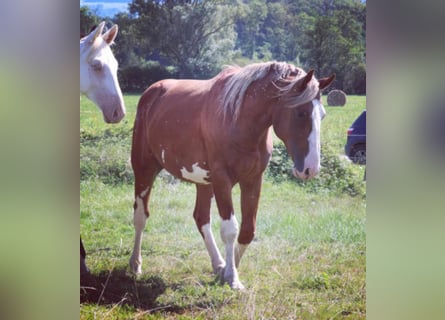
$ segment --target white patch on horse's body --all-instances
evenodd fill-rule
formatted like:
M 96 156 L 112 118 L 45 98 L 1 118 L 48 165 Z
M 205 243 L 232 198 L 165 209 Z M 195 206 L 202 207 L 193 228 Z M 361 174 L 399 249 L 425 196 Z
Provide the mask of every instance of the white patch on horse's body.
M 161 158 L 164 165 L 165 163 L 165 149 L 162 149 L 161 154 Z
M 218 249 L 212 232 L 210 223 L 209 223 L 207 224 L 206 224 L 201 227 L 201 231 L 204 237 L 204 241 L 209 254 L 211 259 L 213 270 L 215 274 L 219 273 L 225 266 L 225 262 L 220 253 Z
M 210 182 L 205 179 L 209 179 L 209 171 L 206 170 L 199 167 L 198 162 L 197 162 L 192 165 L 192 171 L 189 171 L 184 167 L 180 170 L 183 178 L 187 180 L 193 181 L 193 182 L 201 184 L 210 184 Z

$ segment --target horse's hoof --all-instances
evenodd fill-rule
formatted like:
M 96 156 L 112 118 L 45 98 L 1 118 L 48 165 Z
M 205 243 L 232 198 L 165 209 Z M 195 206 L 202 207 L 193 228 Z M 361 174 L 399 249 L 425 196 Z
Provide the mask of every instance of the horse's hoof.
M 131 259 L 129 264 L 130 266 L 130 271 L 135 275 L 140 275 L 142 274 L 141 265 L 140 263 L 135 262 Z
M 131 273 L 135 275 L 136 276 L 138 276 L 142 274 L 142 272 L 140 266 L 139 268 L 135 268 L 130 266 Z
M 233 290 L 237 290 L 241 291 L 246 289 L 245 288 L 244 286 L 241 282 L 237 281 L 239 282 L 233 282 L 230 286 Z
M 221 284 L 227 283 L 233 290 L 244 290 L 245 288 L 241 282 L 239 281 L 238 276 L 231 273 L 227 273 L 226 275 L 226 267 L 225 267 L 220 271 L 219 276 Z
M 223 264 L 218 266 L 214 268 L 213 269 L 213 273 L 216 275 L 220 276 L 222 278 L 224 274 L 225 264 Z

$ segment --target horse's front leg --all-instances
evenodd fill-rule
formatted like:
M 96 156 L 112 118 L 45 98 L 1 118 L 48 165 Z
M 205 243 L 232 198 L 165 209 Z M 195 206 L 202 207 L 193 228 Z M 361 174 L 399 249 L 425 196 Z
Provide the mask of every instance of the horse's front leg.
M 135 230 L 135 238 L 133 251 L 129 263 L 131 272 L 138 275 L 142 273 L 142 268 L 141 270 L 142 263 L 141 248 L 143 231 L 145 227 L 149 214 L 147 206 L 148 203 L 147 198 L 143 191 L 135 196 L 134 209 L 133 223 Z
M 240 232 L 238 238 L 238 243 L 235 252 L 235 264 L 238 268 L 241 259 L 247 247 L 251 242 L 254 239 L 256 226 L 256 217 L 261 190 L 262 178 L 262 173 L 259 176 L 248 181 L 240 181 L 241 197 L 241 204 L 242 218 Z
M 220 274 L 225 266 L 225 262 L 220 253 L 217 247 L 211 228 L 211 220 L 210 216 L 211 200 L 213 196 L 213 189 L 211 185 L 200 185 L 196 184 L 197 193 L 194 213 L 193 215 L 197 226 L 203 238 L 208 252 L 211 259 L 212 266 L 214 274 Z
M 232 201 L 231 192 L 233 185 L 229 179 L 229 178 L 223 175 L 220 176 L 216 174 L 212 176 L 212 182 L 216 201 L 221 219 L 222 218 L 220 231 L 222 240 L 224 242 L 226 254 L 226 264 L 221 276 L 223 281 L 227 282 L 232 289 L 244 289 L 244 287 L 239 280 L 238 274 L 235 263 L 235 242 L 238 232 L 238 223 L 234 213 Z
M 161 169 L 161 168 L 153 157 L 151 161 L 147 161 L 142 165 L 135 161 L 132 162 L 135 179 L 135 192 L 134 213 L 133 222 L 135 230 L 135 239 L 133 251 L 129 264 L 130 264 L 130 270 L 135 274 L 141 274 L 142 272 L 141 267 L 142 263 L 141 248 L 143 231 L 145 227 L 149 214 L 148 203 L 151 190 L 154 180 Z

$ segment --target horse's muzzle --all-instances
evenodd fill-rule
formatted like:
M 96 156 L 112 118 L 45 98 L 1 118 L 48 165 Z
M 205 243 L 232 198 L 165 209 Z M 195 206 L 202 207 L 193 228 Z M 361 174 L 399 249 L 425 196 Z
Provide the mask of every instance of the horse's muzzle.
M 125 106 L 118 104 L 116 107 L 109 111 L 103 111 L 103 113 L 104 121 L 107 123 L 118 123 L 125 117 L 126 113 Z
M 104 119 L 106 123 L 119 123 L 125 116 L 125 111 L 124 111 L 121 109 L 116 109 L 111 115 L 107 115 L 107 117 L 104 113 Z
M 303 180 L 308 180 L 314 177 L 319 173 L 320 169 L 321 168 L 306 168 L 302 171 L 297 170 L 294 166 L 292 170 L 294 176 Z

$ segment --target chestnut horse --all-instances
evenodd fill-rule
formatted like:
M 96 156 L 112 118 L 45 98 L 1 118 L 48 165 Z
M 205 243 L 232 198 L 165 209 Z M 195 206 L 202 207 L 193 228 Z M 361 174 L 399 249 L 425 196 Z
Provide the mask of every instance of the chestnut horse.
M 135 241 L 130 263 L 131 271 L 137 274 L 141 273 L 141 243 L 143 230 L 149 215 L 148 202 L 155 176 L 164 168 L 176 177 L 196 184 L 197 194 L 193 216 L 211 259 L 213 271 L 234 289 L 244 288 L 239 279 L 237 270 L 240 260 L 248 245 L 254 238 L 257 211 L 260 195 L 263 174 L 272 153 L 272 127 L 279 138 L 284 142 L 293 162 L 293 172 L 296 177 L 307 179 L 314 177 L 320 171 L 320 123 L 326 112 L 320 101 L 321 91 L 334 81 L 335 75 L 318 80 L 314 76 L 314 70 L 307 73 L 293 65 L 281 62 L 268 62 L 249 65 L 245 67 L 229 67 L 210 80 L 162 80 L 149 87 L 139 100 L 133 135 L 131 161 L 135 177 L 135 192 L 134 215 Z M 225 246 L 225 261 L 217 248 L 210 226 L 210 205 L 214 195 L 221 220 L 220 234 Z M 241 187 L 241 225 L 239 229 L 232 202 L 231 190 L 237 182 Z
M 117 72 L 118 64 L 110 48 L 110 47 L 117 35 L 118 30 L 118 26 L 114 25 L 109 30 L 102 34 L 106 22 L 102 22 L 86 36 L 80 38 L 80 93 L 84 94 L 98 106 L 103 113 L 104 121 L 108 123 L 118 123 L 125 115 L 125 107 L 120 87 L 117 78 Z M 86 254 L 81 238 L 80 241 L 80 274 L 88 273 L 88 269 L 85 263 Z

